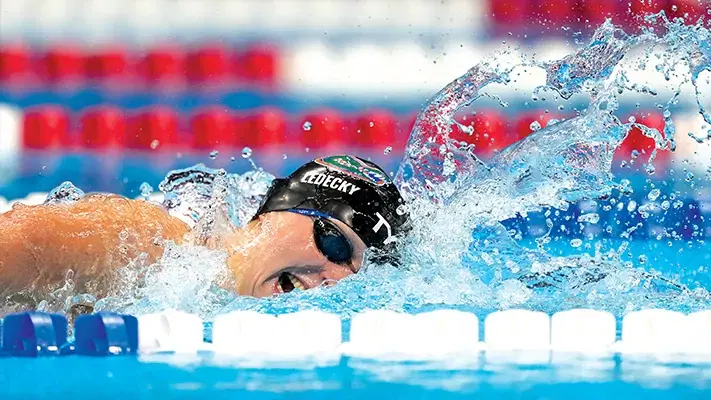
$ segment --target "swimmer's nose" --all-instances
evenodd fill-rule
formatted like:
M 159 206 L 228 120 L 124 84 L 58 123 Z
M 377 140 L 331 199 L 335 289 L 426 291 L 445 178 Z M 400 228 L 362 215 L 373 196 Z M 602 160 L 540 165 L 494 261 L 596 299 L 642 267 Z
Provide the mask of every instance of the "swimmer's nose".
M 321 275 L 322 281 L 338 281 L 347 277 L 355 273 L 354 270 L 347 266 L 341 265 L 335 265 L 335 266 L 328 268 L 323 271 Z

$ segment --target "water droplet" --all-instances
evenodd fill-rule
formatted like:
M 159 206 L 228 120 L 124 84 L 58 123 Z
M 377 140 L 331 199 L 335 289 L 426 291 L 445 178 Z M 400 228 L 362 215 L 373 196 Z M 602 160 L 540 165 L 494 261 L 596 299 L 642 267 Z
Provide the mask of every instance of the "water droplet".
M 216 159 L 219 154 L 219 151 L 215 150 L 214 150 L 209 153 L 210 160 L 211 159 Z
M 533 121 L 529 126 L 532 131 L 537 131 L 541 129 L 541 124 L 537 121 Z
M 578 217 L 576 221 L 584 223 L 596 224 L 598 223 L 600 218 L 599 214 L 595 213 L 586 213 L 588 214 L 583 214 Z
M 310 131 L 312 127 L 312 126 L 311 122 L 307 121 L 303 123 L 302 127 L 304 131 Z
M 647 260 L 648 260 L 646 255 L 640 255 L 638 259 L 640 264 L 646 264 Z
M 637 150 L 633 150 L 631 153 L 631 158 L 633 159 L 637 159 L 635 158 L 639 157 L 639 151 Z
M 44 202 L 44 204 L 52 204 L 65 203 L 77 201 L 84 197 L 85 193 L 80 189 L 75 186 L 70 182 L 66 181 L 61 184 L 51 191 Z
M 384 154 L 387 155 L 391 153 L 392 152 L 392 148 L 391 146 L 387 146 L 384 150 Z
M 628 203 L 627 207 L 627 211 L 631 213 L 632 212 L 634 212 L 637 206 L 637 205 L 636 201 L 632 200 Z
M 678 6 L 676 5 L 672 5 L 671 10 L 672 8 L 672 11 L 676 12 L 678 10 Z
M 305 150 L 306 153 L 309 153 L 310 152 L 310 148 L 306 147 Z
M 372 121 L 369 122 L 369 127 L 372 127 L 370 128 L 374 127 L 374 122 Z
M 285 160 L 289 157 L 287 155 L 285 152 L 282 156 L 282 159 Z
M 230 160 L 232 162 L 236 161 L 236 159 L 233 155 L 232 157 L 231 155 Z
M 583 242 L 581 239 L 575 238 L 577 239 L 572 239 L 570 242 L 570 246 L 574 248 L 576 248 L 581 246 Z
M 244 147 L 242 150 L 242 157 L 245 158 L 250 158 L 252 154 L 252 149 L 249 147 Z
M 151 195 L 154 191 L 154 189 L 151 185 L 146 182 L 145 182 L 141 184 L 139 188 L 141 195 L 144 199 L 145 200 L 149 200 L 149 199 Z
M 160 144 L 161 143 L 157 140 L 153 140 L 150 144 L 150 148 L 155 150 Z
M 694 174 L 691 172 L 687 172 L 685 179 L 688 182 L 694 179 Z
M 647 197 L 650 201 L 654 201 L 659 197 L 661 192 L 660 189 L 653 189 L 653 190 L 649 192 Z
M 646 172 L 650 175 L 653 175 L 656 171 L 656 169 L 652 163 L 648 163 L 645 168 Z

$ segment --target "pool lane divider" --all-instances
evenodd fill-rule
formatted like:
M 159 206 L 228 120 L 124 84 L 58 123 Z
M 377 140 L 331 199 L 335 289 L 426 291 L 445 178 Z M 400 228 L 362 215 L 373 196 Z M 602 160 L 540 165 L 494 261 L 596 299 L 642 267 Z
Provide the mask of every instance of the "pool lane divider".
M 0 339 L 0 354 L 14 356 L 34 357 L 45 355 L 59 355 L 62 351 L 63 346 L 67 345 L 67 321 L 62 315 L 33 312 L 26 312 L 28 313 L 12 314 L 5 317 L 2 322 L 2 339 Z
M 204 323 L 199 316 L 175 310 L 168 310 L 136 317 L 111 313 L 84 315 L 76 318 L 73 341 L 67 337 L 67 320 L 62 315 L 33 312 L 6 315 L 0 323 L 0 356 L 31 357 L 76 354 L 90 356 L 102 356 L 168 353 L 193 354 L 205 352 L 248 360 L 290 360 L 313 359 L 337 362 L 343 356 L 359 359 L 422 360 L 461 358 L 476 359 L 483 353 L 487 362 L 547 363 L 577 355 L 607 356 L 618 354 L 676 360 L 711 360 L 711 310 L 686 314 L 671 310 L 654 309 L 631 312 L 623 317 L 619 339 L 616 318 L 609 312 L 585 309 L 577 309 L 559 312 L 551 316 L 542 312 L 516 309 L 494 312 L 480 320 L 474 313 L 445 309 L 417 314 L 409 314 L 386 310 L 369 310 L 354 315 L 350 321 L 350 339 L 343 341 L 343 322 L 338 315 L 311 310 L 279 315 L 264 314 L 251 311 L 236 311 L 217 316 L 213 321 L 211 342 L 203 341 Z

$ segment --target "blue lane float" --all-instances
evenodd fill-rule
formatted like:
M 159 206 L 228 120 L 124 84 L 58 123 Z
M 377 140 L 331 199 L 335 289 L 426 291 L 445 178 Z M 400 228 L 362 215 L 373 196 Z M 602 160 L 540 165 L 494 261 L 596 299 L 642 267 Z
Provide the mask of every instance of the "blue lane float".
M 138 349 L 138 327 L 137 318 L 133 316 L 108 313 L 99 313 L 90 315 L 83 315 L 77 318 L 75 325 L 75 353 L 83 355 L 96 356 L 136 354 Z
M 1 329 L 0 349 L 2 354 L 19 357 L 34 357 L 42 355 L 58 355 L 67 343 L 67 320 L 60 315 L 37 312 L 26 312 L 7 315 L 2 322 Z

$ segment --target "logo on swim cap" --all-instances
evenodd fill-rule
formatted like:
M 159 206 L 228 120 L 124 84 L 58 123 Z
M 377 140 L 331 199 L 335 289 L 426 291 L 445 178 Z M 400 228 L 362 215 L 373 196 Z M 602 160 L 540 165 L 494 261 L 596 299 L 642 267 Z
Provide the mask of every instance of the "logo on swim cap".
M 388 182 L 387 176 L 380 170 L 371 166 L 356 158 L 345 155 L 340 155 L 338 156 L 330 156 L 321 158 L 314 160 L 317 163 L 360 180 L 368 182 L 378 186 L 382 186 Z

